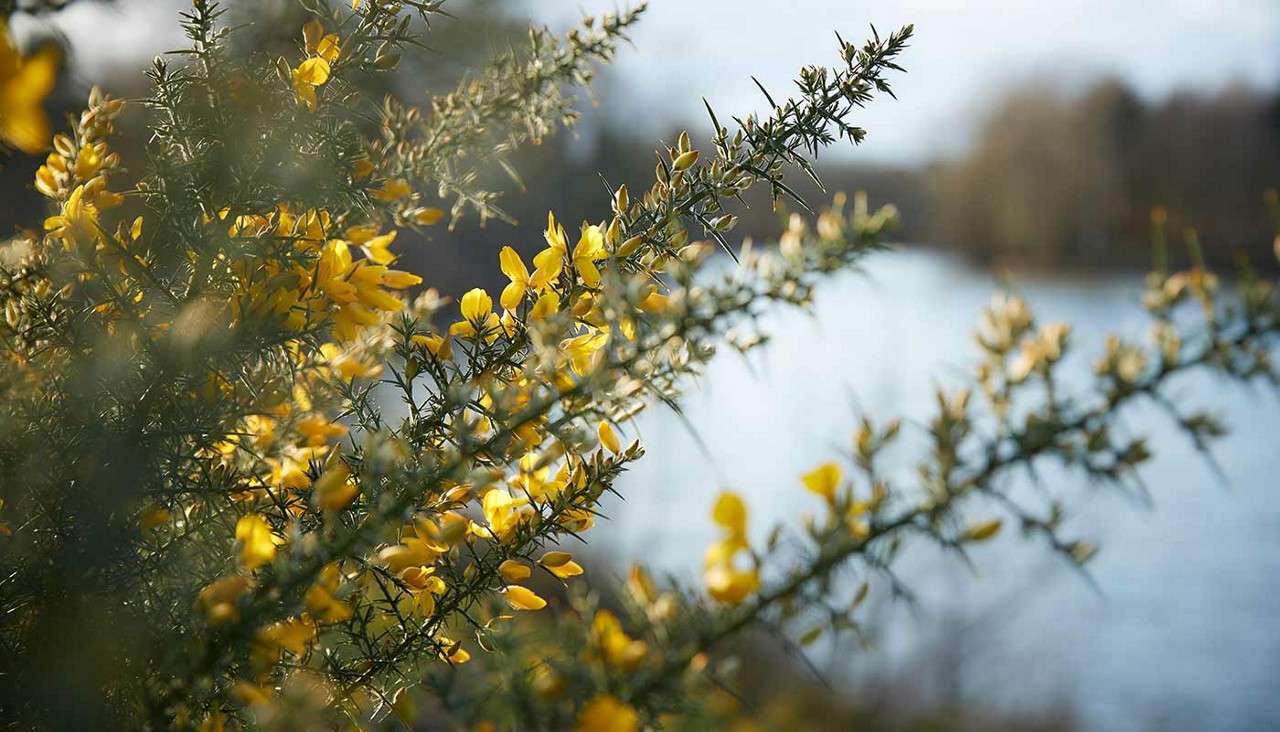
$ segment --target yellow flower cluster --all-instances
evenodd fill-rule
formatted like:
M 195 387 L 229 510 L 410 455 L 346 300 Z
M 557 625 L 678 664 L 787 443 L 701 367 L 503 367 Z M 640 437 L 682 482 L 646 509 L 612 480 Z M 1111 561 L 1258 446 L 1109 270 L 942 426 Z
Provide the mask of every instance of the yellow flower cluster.
M 291 80 L 293 89 L 298 102 L 313 111 L 317 108 L 318 100 L 316 89 L 326 84 L 331 77 L 333 64 L 337 62 L 341 52 L 339 37 L 332 33 L 326 34 L 323 24 L 318 19 L 312 19 L 303 26 L 303 37 L 307 58 L 291 70 Z
M 58 133 L 53 139 L 53 150 L 36 172 L 35 190 L 59 203 L 59 213 L 45 220 L 44 227 L 50 237 L 61 242 L 65 250 L 77 254 L 86 261 L 102 254 L 114 262 L 141 234 L 142 221 L 139 217 L 126 231 L 118 231 L 115 237 L 109 237 L 100 220 L 101 212 L 124 203 L 123 195 L 108 189 L 108 178 L 120 165 L 120 156 L 109 149 L 108 139 L 114 131 L 114 119 L 123 109 L 124 101 L 111 99 L 95 88 L 90 92 L 89 107 L 81 114 L 73 137 Z
M 308 210 L 297 214 L 282 203 L 274 213 L 234 216 L 226 232 L 234 239 L 257 242 L 265 246 L 290 241 L 292 257 L 237 261 L 231 265 L 242 290 L 232 301 L 233 318 L 274 315 L 290 330 L 303 331 L 327 322 L 332 324 L 334 338 L 343 344 L 355 341 L 363 329 L 382 323 L 383 313 L 399 312 L 404 302 L 389 291 L 407 289 L 423 282 L 417 275 L 387 267 L 396 260 L 389 248 L 397 232 L 380 233 L 377 228 L 366 225 L 347 227 L 341 238 L 333 236 L 335 224 L 327 211 Z M 225 220 L 230 212 L 222 211 L 219 218 Z

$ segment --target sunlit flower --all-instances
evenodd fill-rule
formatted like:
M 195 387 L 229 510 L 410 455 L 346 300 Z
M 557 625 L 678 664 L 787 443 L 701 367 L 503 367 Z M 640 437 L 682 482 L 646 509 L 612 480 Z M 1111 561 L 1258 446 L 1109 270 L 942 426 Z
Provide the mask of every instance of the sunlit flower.
M 622 447 L 618 437 L 607 421 L 600 421 L 598 428 L 598 436 L 601 444 L 611 452 L 616 455 L 622 453 Z
M 497 337 L 501 324 L 499 318 L 492 310 L 492 299 L 483 289 L 475 288 L 463 295 L 460 304 L 460 311 L 463 319 L 453 324 L 449 330 L 452 335 L 460 337 L 474 337 L 479 334 L 490 340 Z
M 96 206 L 85 199 L 85 186 L 77 186 L 63 203 L 60 214 L 46 219 L 43 226 L 52 236 L 62 240 L 65 248 L 69 251 L 90 249 L 101 239 L 102 235 L 99 225 L 99 214 Z
M 510 279 L 510 283 L 505 287 L 500 297 L 500 305 L 507 310 L 515 310 L 523 299 L 530 280 L 530 273 L 517 252 L 511 246 L 504 246 L 500 252 L 500 269 Z
M 607 255 L 605 250 L 603 233 L 597 225 L 584 225 L 579 241 L 574 249 L 572 258 L 574 266 L 583 282 L 589 287 L 598 287 L 601 280 L 601 274 L 595 262 L 604 259 Z
M 329 81 L 332 71 L 332 64 L 336 62 L 340 54 L 339 40 L 336 34 L 324 34 L 322 24 L 314 19 L 303 25 L 303 34 L 308 57 L 292 70 L 291 77 L 292 85 L 296 98 L 310 110 L 314 111 L 317 107 L 317 97 L 316 88 L 324 85 Z

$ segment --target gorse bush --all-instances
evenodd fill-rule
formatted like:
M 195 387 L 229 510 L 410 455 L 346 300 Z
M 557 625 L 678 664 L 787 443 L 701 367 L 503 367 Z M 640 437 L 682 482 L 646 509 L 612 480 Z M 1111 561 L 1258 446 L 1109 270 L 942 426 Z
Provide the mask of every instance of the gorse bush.
M 39 104 L 52 85 L 56 54 L 20 54 L 6 30 L 0 48 L 0 135 L 15 149 L 50 152 L 33 179 L 51 207 L 41 231 L 24 232 L 4 247 L 0 283 L 4 314 L 0 386 L 0 667 L 4 720 L 10 727 L 383 727 L 615 730 L 720 727 L 754 714 L 726 694 L 725 640 L 761 627 L 806 644 L 826 633 L 857 632 L 867 593 L 904 591 L 892 568 L 902 545 L 923 539 L 960 553 L 1012 522 L 1079 565 L 1095 550 L 1060 533 L 1064 512 L 1051 491 L 1015 499 L 1008 477 L 1043 460 L 1058 460 L 1120 490 L 1133 490 L 1150 446 L 1117 424 L 1127 405 L 1155 399 L 1202 448 L 1223 426 L 1170 401 L 1163 388 L 1180 373 L 1201 367 L 1241 380 L 1277 378 L 1269 357 L 1280 313 L 1271 284 L 1243 272 L 1228 289 L 1202 267 L 1153 273 L 1146 304 L 1154 323 L 1150 344 L 1109 339 L 1090 384 L 1063 384 L 1058 369 L 1071 340 L 1067 325 L 1038 323 L 1020 297 L 999 297 L 981 321 L 976 389 L 940 392 L 917 473 L 909 480 L 884 473 L 877 456 L 900 432 L 899 421 L 857 425 L 849 454 L 796 478 L 795 503 L 820 510 L 800 531 L 777 529 L 762 543 L 750 528 L 764 522 L 729 490 L 716 497 L 710 513 L 722 536 L 705 553 L 703 587 L 656 581 L 639 566 L 615 589 L 598 577 L 591 592 L 569 549 L 608 527 L 597 507 L 644 448 L 627 436 L 629 419 L 653 403 L 673 405 L 722 343 L 745 352 L 766 342 L 760 318 L 776 306 L 807 307 L 817 284 L 883 247 L 897 213 L 840 197 L 820 214 L 796 214 L 776 246 L 734 247 L 732 199 L 755 185 L 794 200 L 786 179 L 831 142 L 862 140 L 853 113 L 889 88 L 911 27 L 855 45 L 839 40 L 834 67 L 801 70 L 796 97 L 726 126 L 710 108 L 711 141 L 699 150 L 686 133 L 661 152 L 648 190 L 607 189 L 597 223 L 547 222 L 544 247 L 530 262 L 505 246 L 495 262 L 509 282 L 499 294 L 473 288 L 453 304 L 395 265 L 395 233 L 463 217 L 502 218 L 500 200 L 482 173 L 575 119 L 573 91 L 613 54 L 644 8 L 588 19 L 561 39 L 543 30 L 423 107 L 372 94 L 445 18 L 440 0 L 303 1 L 310 15 L 286 59 L 238 46 L 236 27 L 214 0 L 196 0 L 181 19 L 190 47 L 153 64 L 143 108 L 149 134 L 144 156 L 124 160 L 112 147 L 123 102 L 95 89 L 71 127 L 52 135 Z M 718 247 L 738 254 L 733 267 L 707 266 Z

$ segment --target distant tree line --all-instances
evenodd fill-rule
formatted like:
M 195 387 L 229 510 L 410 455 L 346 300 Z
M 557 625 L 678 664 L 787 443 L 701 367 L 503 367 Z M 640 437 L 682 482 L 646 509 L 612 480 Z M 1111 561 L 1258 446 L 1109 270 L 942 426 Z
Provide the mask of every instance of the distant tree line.
M 1009 95 L 986 116 L 971 152 L 955 163 L 937 166 L 923 181 L 934 206 L 928 218 L 927 242 L 959 249 L 984 261 L 1009 260 L 1084 268 L 1113 265 L 1143 265 L 1150 261 L 1149 233 L 1152 210 L 1158 207 L 1179 212 L 1179 218 L 1169 220 L 1175 234 L 1189 226 L 1197 230 L 1209 259 L 1228 263 L 1238 249 L 1252 242 L 1254 261 L 1274 261 L 1263 249 L 1270 229 L 1262 192 L 1280 184 L 1280 96 L 1235 86 L 1213 94 L 1179 93 L 1157 103 L 1146 102 L 1120 80 L 1104 80 L 1075 95 L 1041 84 L 1028 85 Z

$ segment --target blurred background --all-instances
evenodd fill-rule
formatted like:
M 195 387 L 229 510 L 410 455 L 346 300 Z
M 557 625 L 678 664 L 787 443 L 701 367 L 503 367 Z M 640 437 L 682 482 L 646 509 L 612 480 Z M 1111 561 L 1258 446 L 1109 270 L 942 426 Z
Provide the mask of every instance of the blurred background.
M 607 184 L 646 188 L 654 146 L 685 129 L 705 141 L 704 96 L 724 118 L 769 109 L 750 76 L 781 98 L 800 65 L 835 59 L 835 30 L 850 40 L 910 22 L 918 28 L 893 100 L 878 101 L 855 120 L 870 132 L 862 147 L 831 149 L 818 166 L 829 190 L 867 190 L 874 205 L 892 201 L 902 212 L 899 250 L 871 257 L 862 273 L 834 279 L 819 290 L 815 317 L 785 312 L 772 323 L 773 344 L 748 362 L 726 352 L 691 392 L 684 418 L 655 409 L 632 425 L 653 456 L 619 484 L 628 502 L 611 507 L 612 525 L 595 534 L 599 571 L 613 571 L 640 557 L 681 578 L 697 579 L 701 547 L 714 538 L 707 512 L 716 490 L 729 486 L 750 500 L 756 530 L 796 513 L 799 473 L 844 451 L 857 415 L 925 417 L 934 384 L 958 385 L 976 356 L 969 335 L 992 291 L 1007 281 L 1024 294 L 1042 319 L 1072 321 L 1082 375 L 1109 331 L 1142 336 L 1141 275 L 1150 260 L 1150 211 L 1165 206 L 1175 233 L 1194 226 L 1211 263 L 1226 268 L 1243 252 L 1264 268 L 1276 267 L 1262 191 L 1280 185 L 1280 4 L 1272 0 L 1080 0 L 1049 4 L 1024 0 L 653 0 L 633 42 L 597 80 L 579 127 L 517 157 L 523 192 L 492 171 L 514 224 L 465 222 L 400 245 L 401 263 L 446 293 L 500 285 L 496 251 L 508 243 L 527 253 L 539 248 L 546 209 L 569 221 L 604 215 Z M 1221 414 L 1235 430 L 1217 452 L 1222 477 L 1153 414 L 1135 414 L 1132 429 L 1155 432 L 1157 459 L 1147 472 L 1150 505 L 1092 492 L 1079 479 L 1046 471 L 1035 477 L 1074 492 L 1080 508 L 1071 528 L 1103 545 L 1088 582 L 1012 532 L 983 549 L 972 568 L 925 550 L 908 555 L 903 576 L 921 595 L 912 611 L 880 600 L 871 648 L 817 645 L 810 656 L 837 694 L 805 668 L 755 680 L 767 692 L 786 684 L 855 719 L 898 728 L 1270 730 L 1280 726 L 1280 507 L 1274 497 L 1280 408 L 1273 390 L 1243 391 L 1205 378 L 1179 382 L 1177 397 Z M 77 3 L 61 14 L 17 25 L 27 44 L 51 38 L 68 46 L 68 69 L 52 105 L 73 111 L 91 82 L 128 97 L 146 93 L 141 68 L 152 55 L 182 45 L 174 0 L 121 0 L 111 4 Z M 457 16 L 428 38 L 438 53 L 406 76 L 422 83 L 398 92 L 411 99 L 454 84 L 466 68 L 517 42 L 529 19 L 564 29 L 582 14 L 613 10 L 613 0 L 455 0 L 446 7 Z M 303 15 L 293 0 L 239 3 L 253 18 L 245 42 L 289 54 Z M 0 174 L 0 228 L 36 224 L 40 205 L 29 184 L 32 162 L 14 158 Z M 764 240 L 777 234 L 783 213 L 754 197 L 742 231 Z M 146 138 L 143 124 L 126 130 L 135 149 Z M 910 471 L 910 443 L 900 457 Z

